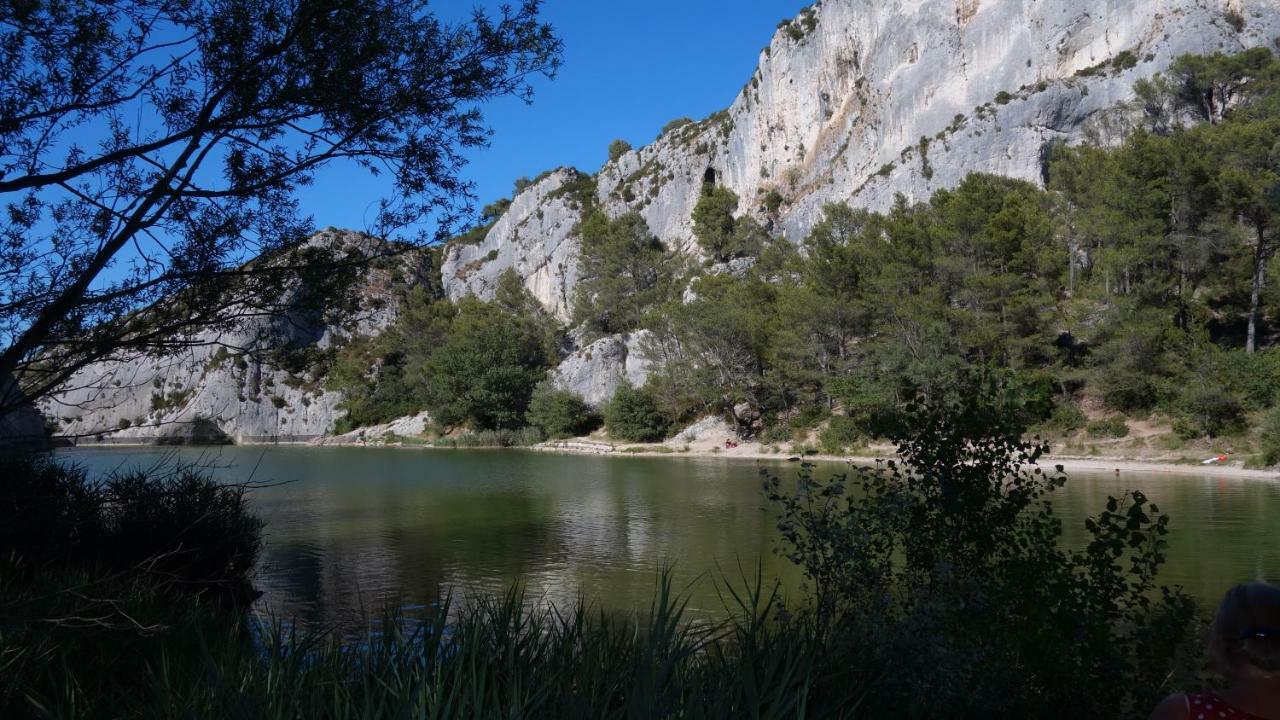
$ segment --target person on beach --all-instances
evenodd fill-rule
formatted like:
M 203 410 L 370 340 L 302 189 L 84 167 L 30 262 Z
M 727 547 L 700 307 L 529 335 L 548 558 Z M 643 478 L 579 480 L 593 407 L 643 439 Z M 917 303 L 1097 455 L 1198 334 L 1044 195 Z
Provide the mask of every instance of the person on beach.
M 1209 633 L 1208 652 L 1210 659 L 1228 683 L 1227 688 L 1213 692 L 1171 695 L 1159 704 L 1150 716 L 1151 720 L 1280 720 L 1280 587 L 1262 583 L 1245 583 L 1228 590 L 1220 606 Z

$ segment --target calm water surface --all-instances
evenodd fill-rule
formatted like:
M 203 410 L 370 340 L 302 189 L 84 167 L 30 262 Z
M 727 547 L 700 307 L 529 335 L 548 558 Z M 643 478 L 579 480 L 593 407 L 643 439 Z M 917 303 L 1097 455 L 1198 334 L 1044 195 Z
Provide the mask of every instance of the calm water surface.
M 713 615 L 722 609 L 712 577 L 739 577 L 739 565 L 752 572 L 759 561 L 767 578 L 779 578 L 791 591 L 799 588 L 799 572 L 774 554 L 776 530 L 763 498 L 757 462 L 711 458 L 636 458 L 556 455 L 525 451 L 230 447 L 213 449 L 84 449 L 63 451 L 61 456 L 99 473 L 175 460 L 210 464 L 225 480 L 285 483 L 252 491 L 255 509 L 266 522 L 266 543 L 256 583 L 265 593 L 259 608 L 308 622 L 347 625 L 382 607 L 430 605 L 443 596 L 502 590 L 522 579 L 534 597 L 564 604 L 582 594 L 606 609 L 630 610 L 648 604 L 657 568 L 673 562 L 678 585 L 689 590 L 691 611 Z M 1249 579 L 1280 580 L 1280 481 L 1221 478 L 1210 471 L 1191 474 L 1074 474 L 1054 502 L 1068 526 L 1068 541 L 1083 538 L 1083 518 L 1102 509 L 1108 497 L 1131 487 L 1141 489 L 1173 517 L 1173 530 L 1165 582 L 1181 584 L 1208 605 L 1233 583 Z M 763 464 L 786 478 L 796 470 L 784 463 Z

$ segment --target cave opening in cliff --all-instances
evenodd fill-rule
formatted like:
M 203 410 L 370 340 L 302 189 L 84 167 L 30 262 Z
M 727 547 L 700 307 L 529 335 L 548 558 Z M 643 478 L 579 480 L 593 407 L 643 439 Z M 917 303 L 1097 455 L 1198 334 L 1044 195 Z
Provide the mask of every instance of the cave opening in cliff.
M 717 174 L 714 168 L 708 167 L 704 173 L 703 184 L 709 186 L 715 186 L 717 181 Z

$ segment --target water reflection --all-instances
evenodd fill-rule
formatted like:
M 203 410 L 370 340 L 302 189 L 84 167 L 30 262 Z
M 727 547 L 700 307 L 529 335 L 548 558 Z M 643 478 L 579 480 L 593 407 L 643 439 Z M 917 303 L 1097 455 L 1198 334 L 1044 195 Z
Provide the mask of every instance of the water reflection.
M 775 534 L 772 516 L 764 506 L 756 463 L 716 459 L 571 457 L 525 452 L 310 448 L 227 448 L 213 458 L 222 478 L 297 481 L 253 491 L 253 503 L 268 526 L 256 584 L 265 592 L 259 609 L 311 624 L 353 626 L 387 606 L 431 606 L 450 594 L 458 601 L 473 593 L 502 591 L 515 581 L 524 582 L 532 598 L 566 604 L 583 594 L 607 610 L 636 609 L 649 601 L 658 567 L 674 562 L 677 586 L 689 586 L 691 612 L 717 615 L 723 608 L 708 575 L 737 576 L 739 564 L 752 571 L 759 560 L 767 578 L 779 578 L 791 591 L 799 587 L 799 573 L 772 552 Z M 1229 584 L 1250 578 L 1280 578 L 1280 482 L 1218 478 L 1210 474 L 1184 476 L 1098 473 L 1073 475 L 1066 489 L 1055 494 L 1055 509 L 1065 522 L 1069 544 L 1084 540 L 1083 518 L 1104 508 L 1107 497 L 1137 486 L 1173 517 L 1166 582 L 1180 584 L 1211 605 Z M 68 450 L 67 456 L 99 470 L 154 462 L 161 452 L 135 449 Z M 794 466 L 772 464 L 779 473 L 794 473 Z M 195 457 L 199 452 L 183 450 L 178 457 Z

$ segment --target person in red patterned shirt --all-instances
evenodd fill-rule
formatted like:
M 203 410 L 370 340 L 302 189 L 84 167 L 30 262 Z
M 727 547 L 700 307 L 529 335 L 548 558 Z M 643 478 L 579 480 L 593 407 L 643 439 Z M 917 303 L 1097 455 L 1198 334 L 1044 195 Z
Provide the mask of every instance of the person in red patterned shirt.
M 1211 660 L 1227 682 L 1226 688 L 1213 692 L 1176 694 L 1168 697 L 1151 713 L 1150 720 L 1280 720 L 1280 587 L 1262 583 L 1247 583 L 1232 587 L 1223 599 L 1210 631 L 1208 651 Z

